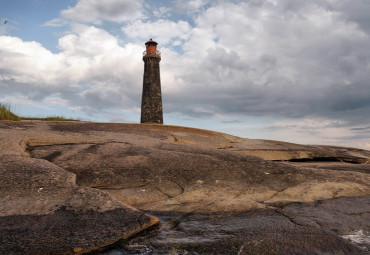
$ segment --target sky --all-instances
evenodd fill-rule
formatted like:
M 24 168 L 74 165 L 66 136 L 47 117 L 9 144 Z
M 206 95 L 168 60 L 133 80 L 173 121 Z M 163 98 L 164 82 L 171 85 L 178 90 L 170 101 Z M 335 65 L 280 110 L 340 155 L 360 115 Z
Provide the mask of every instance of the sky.
M 165 124 L 193 127 L 218 131 L 247 138 L 270 139 L 305 144 L 323 144 L 370 149 L 370 0 L 312 0 L 308 1 L 288 0 L 134 0 L 0 0 L 0 103 L 8 104 L 17 115 L 34 117 L 61 116 L 89 121 L 106 122 L 139 123 L 144 64 L 142 60 L 145 42 L 152 38 L 157 41 L 162 57 L 160 65 L 164 119 Z

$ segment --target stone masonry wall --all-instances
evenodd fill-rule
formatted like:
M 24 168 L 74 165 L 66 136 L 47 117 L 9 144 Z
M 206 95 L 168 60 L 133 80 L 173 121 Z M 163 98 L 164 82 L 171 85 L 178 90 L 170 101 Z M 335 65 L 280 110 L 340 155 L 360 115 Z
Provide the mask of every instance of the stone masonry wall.
M 159 56 L 145 55 L 143 59 L 145 63 L 144 67 L 143 90 L 142 96 L 141 115 L 141 123 L 152 123 L 163 124 L 162 98 L 161 95 L 160 70 L 159 63 L 161 59 Z

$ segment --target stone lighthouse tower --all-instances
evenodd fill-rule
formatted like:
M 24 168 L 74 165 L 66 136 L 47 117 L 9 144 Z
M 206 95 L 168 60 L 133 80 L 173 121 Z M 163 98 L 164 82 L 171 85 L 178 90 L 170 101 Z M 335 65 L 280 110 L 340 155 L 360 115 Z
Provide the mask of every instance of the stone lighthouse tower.
M 142 94 L 141 117 L 141 123 L 150 123 L 163 124 L 163 120 L 162 101 L 161 93 L 160 70 L 159 63 L 161 60 L 161 56 L 159 51 L 157 51 L 157 44 L 159 44 L 151 39 L 145 43 L 146 47 L 146 51 L 144 51 L 143 59 L 144 63 L 143 90 Z

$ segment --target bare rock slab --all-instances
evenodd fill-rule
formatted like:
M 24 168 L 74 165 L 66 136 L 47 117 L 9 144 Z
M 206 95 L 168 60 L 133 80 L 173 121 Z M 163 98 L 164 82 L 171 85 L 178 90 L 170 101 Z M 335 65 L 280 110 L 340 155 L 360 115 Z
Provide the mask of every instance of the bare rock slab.
M 369 151 L 338 147 L 301 145 L 276 141 L 246 139 L 210 131 L 174 126 L 100 123 L 24 122 L 0 122 L 0 254 L 77 254 L 95 250 L 114 243 L 157 223 L 160 217 L 161 222 L 156 228 L 135 236 L 112 253 L 122 255 L 143 253 L 142 248 L 149 254 L 351 254 L 361 254 L 368 251 L 342 237 L 358 233 L 368 236 L 370 218 L 367 207 L 370 199 Z
M 75 184 L 75 175 L 44 160 L 33 159 L 12 155 L 0 156 L 0 254 L 82 254 L 111 244 L 121 239 L 126 238 L 152 225 L 158 223 L 158 219 L 119 202 L 106 193 L 96 189 L 80 187 Z
M 275 255 L 292 254 L 328 254 L 332 255 L 343 254 L 366 254 L 366 252 L 346 241 L 334 233 L 306 222 L 303 214 L 301 221 L 296 221 L 290 216 L 272 209 L 262 209 L 240 212 L 189 213 L 185 214 L 177 212 L 150 212 L 161 219 L 161 224 L 156 228 L 135 237 L 112 250 L 99 253 L 95 255 L 108 255 L 112 254 L 119 255 L 150 254 L 162 255 L 173 254 L 191 254 L 204 255 L 215 254 L 238 255 L 256 254 L 260 255 L 269 254 Z

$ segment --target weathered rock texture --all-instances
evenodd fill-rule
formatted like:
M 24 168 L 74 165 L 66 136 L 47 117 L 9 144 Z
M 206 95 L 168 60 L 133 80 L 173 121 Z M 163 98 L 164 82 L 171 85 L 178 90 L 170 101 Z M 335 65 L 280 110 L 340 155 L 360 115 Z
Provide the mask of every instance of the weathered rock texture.
M 122 204 L 107 193 L 96 189 L 76 185 L 76 175 L 61 168 L 45 160 L 30 158 L 25 154 L 23 140 L 27 135 L 22 133 L 32 126 L 1 122 L 2 128 L 0 138 L 1 143 L 0 162 L 0 254 L 76 254 L 85 253 L 114 243 L 121 239 L 126 238 L 148 227 L 158 223 L 158 219 L 133 208 Z M 43 127 L 42 129 L 32 133 L 42 133 Z
M 170 252 L 199 254 L 365 254 L 370 247 L 365 243 L 355 245 L 340 237 L 359 231 L 369 236 L 370 226 L 370 188 L 369 165 L 370 152 L 356 149 L 321 146 L 307 146 L 273 141 L 245 139 L 215 132 L 174 126 L 128 124 L 40 122 L 4 122 L 0 123 L 1 132 L 0 182 L 0 254 L 7 254 L 41 250 L 38 254 L 46 254 L 52 250 L 55 254 L 81 253 L 111 244 L 156 223 L 156 218 L 132 208 L 137 208 L 160 218 L 162 222 L 159 227 L 136 237 L 114 249 L 123 254 L 135 254 L 145 248 L 153 254 L 166 254 Z M 42 232 L 46 235 L 33 234 Z

